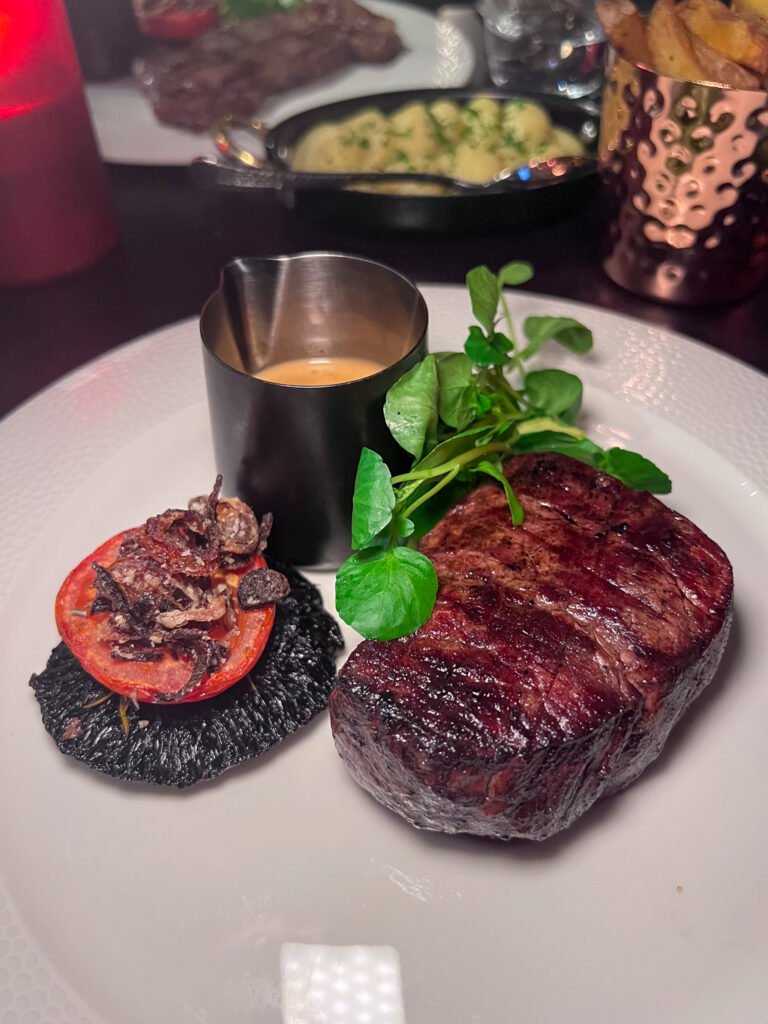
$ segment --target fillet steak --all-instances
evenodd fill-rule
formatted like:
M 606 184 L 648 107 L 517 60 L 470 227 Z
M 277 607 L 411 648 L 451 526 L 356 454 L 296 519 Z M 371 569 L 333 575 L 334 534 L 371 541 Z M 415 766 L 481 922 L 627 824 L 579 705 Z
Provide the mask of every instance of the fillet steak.
M 504 471 L 526 510 L 523 526 L 513 528 L 502 487 L 491 483 L 475 488 L 421 541 L 421 549 L 433 562 L 440 582 L 436 604 L 429 621 L 411 636 L 387 642 L 362 642 L 344 665 L 329 703 L 336 748 L 356 780 L 374 797 L 418 827 L 502 838 L 544 839 L 567 827 L 599 798 L 631 783 L 657 757 L 674 723 L 713 677 L 727 640 L 732 610 L 733 571 L 723 551 L 694 525 L 649 494 L 628 489 L 617 480 L 565 456 L 550 453 L 519 456 L 508 461 Z

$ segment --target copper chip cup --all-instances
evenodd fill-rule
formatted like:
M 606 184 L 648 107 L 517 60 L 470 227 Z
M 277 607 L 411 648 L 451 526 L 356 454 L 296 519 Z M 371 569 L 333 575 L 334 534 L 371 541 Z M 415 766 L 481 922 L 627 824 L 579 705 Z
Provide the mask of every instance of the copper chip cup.
M 599 145 L 600 170 L 605 189 L 609 219 L 603 267 L 612 280 L 633 293 L 670 303 L 695 304 L 740 299 L 757 287 L 768 273 L 768 93 L 678 81 L 633 64 L 615 55 L 605 85 Z
M 290 256 L 238 259 L 223 267 L 220 286 L 205 304 L 200 322 L 209 405 L 217 470 L 223 475 L 223 493 L 238 495 L 260 515 L 272 511 L 275 520 L 268 553 L 302 568 L 336 569 L 350 552 L 351 513 L 355 474 L 362 447 L 376 450 L 394 471 L 407 468 L 410 460 L 389 434 L 382 414 L 386 392 L 403 373 L 426 355 L 428 314 L 424 299 L 414 284 L 393 269 L 373 261 L 339 253 L 311 252 Z M 385 364 L 380 372 L 345 383 L 317 386 L 286 385 L 259 379 L 254 375 L 267 366 L 300 357 L 356 356 Z

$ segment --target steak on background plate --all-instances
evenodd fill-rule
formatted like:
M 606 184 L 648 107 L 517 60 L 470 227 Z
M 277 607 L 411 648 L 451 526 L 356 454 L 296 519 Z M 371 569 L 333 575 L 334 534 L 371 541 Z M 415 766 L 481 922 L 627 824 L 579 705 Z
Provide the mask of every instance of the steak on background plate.
M 219 118 L 233 114 L 249 120 L 268 97 L 307 85 L 355 63 L 383 64 L 392 61 L 404 48 L 393 21 L 373 13 L 353 0 L 309 0 L 297 7 L 252 19 L 231 21 L 185 45 L 156 46 L 137 63 L 138 78 L 148 95 L 156 116 L 163 123 L 198 132 L 210 129 Z
M 420 828 L 501 838 L 544 839 L 567 827 L 600 797 L 629 785 L 659 754 L 673 725 L 713 677 L 726 643 L 732 612 L 733 571 L 723 551 L 691 522 L 646 492 L 637 492 L 579 462 L 558 454 L 530 454 L 509 459 L 504 471 L 526 510 L 523 526 L 513 528 L 503 489 L 493 482 L 477 487 L 422 539 L 421 550 L 434 562 L 440 584 L 436 604 L 430 620 L 411 636 L 387 642 L 363 641 L 344 665 L 330 700 L 331 721 L 337 750 L 356 780 L 379 801 Z

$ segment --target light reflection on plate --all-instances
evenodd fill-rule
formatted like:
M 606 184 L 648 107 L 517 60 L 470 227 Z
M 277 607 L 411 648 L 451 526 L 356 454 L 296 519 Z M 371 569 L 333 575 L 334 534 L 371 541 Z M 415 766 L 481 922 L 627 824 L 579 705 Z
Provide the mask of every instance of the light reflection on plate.
M 280 953 L 282 1024 L 405 1024 L 400 966 L 397 950 L 389 946 L 336 946 L 295 943 L 283 943 Z

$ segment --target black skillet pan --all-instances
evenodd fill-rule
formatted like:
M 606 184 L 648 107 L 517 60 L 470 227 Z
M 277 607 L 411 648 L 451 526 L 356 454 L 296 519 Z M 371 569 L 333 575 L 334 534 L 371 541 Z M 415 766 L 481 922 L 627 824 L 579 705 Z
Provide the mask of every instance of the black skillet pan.
M 414 232 L 453 234 L 503 232 L 560 218 L 577 209 L 591 196 L 598 184 L 596 168 L 590 164 L 567 173 L 560 178 L 534 187 L 499 188 L 491 191 L 438 196 L 408 196 L 322 188 L 283 190 L 280 194 L 284 201 L 302 215 L 357 233 Z M 300 139 L 318 123 L 341 120 L 371 106 L 388 114 L 413 101 L 431 102 L 440 99 L 450 99 L 462 105 L 482 95 L 502 100 L 516 97 L 533 100 L 547 110 L 554 124 L 571 130 L 581 138 L 591 156 L 595 153 L 600 110 L 590 101 L 579 102 L 560 97 L 490 88 L 478 90 L 458 88 L 411 90 L 385 93 L 338 101 L 297 114 L 271 128 L 263 127 L 262 134 L 267 156 L 267 165 L 280 170 L 290 169 L 292 151 Z

